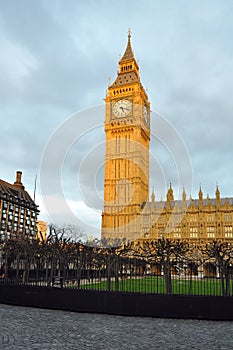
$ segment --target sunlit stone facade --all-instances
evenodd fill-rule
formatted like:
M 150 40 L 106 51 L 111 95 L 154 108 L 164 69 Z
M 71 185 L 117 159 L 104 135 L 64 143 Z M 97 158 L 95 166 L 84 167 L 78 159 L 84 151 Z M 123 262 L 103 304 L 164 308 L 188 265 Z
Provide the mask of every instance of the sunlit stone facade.
M 183 239 L 196 243 L 204 243 L 208 241 L 219 240 L 224 241 L 233 239 L 232 227 L 233 223 L 233 198 L 220 198 L 220 193 L 217 186 L 215 198 L 203 198 L 202 190 L 199 191 L 198 199 L 186 199 L 185 191 L 183 191 L 182 200 L 174 200 L 173 190 L 171 184 L 165 201 L 156 201 L 154 192 L 149 201 L 149 153 L 150 131 L 150 104 L 147 94 L 140 81 L 138 64 L 135 59 L 132 49 L 129 32 L 126 50 L 119 62 L 119 68 L 116 80 L 108 87 L 105 100 L 106 104 L 105 123 L 106 142 L 104 184 L 104 208 L 102 214 L 102 238 L 119 239 L 125 238 L 129 240 L 139 239 L 156 239 L 160 238 Z
M 47 223 L 44 221 L 39 220 L 37 223 L 37 237 L 41 242 L 45 242 L 47 237 Z
M 172 187 L 170 186 L 167 195 L 166 201 L 155 201 L 154 192 L 152 195 L 151 201 L 146 203 L 141 227 L 142 232 L 141 237 L 147 239 L 147 238 L 156 239 L 160 238 L 181 239 L 194 243 L 201 244 L 215 240 L 222 241 L 229 241 L 233 240 L 233 233 L 232 229 L 233 221 L 233 198 L 220 198 L 220 192 L 217 186 L 216 191 L 215 198 L 208 198 L 203 199 L 202 189 L 199 190 L 198 199 L 192 199 L 186 200 L 186 196 L 185 191 L 183 191 L 182 200 L 174 200 Z
M 125 52 L 119 63 L 119 68 L 117 78 L 108 88 L 105 101 L 106 105 L 105 125 L 106 141 L 104 182 L 104 209 L 102 215 L 102 237 L 111 238 L 122 238 L 127 236 L 130 239 L 136 239 L 140 233 L 140 224 L 142 209 L 142 204 L 148 201 L 149 177 L 149 152 L 150 130 L 150 105 L 147 94 L 140 81 L 139 72 L 139 68 L 134 56 L 131 45 L 129 32 L 127 47 Z

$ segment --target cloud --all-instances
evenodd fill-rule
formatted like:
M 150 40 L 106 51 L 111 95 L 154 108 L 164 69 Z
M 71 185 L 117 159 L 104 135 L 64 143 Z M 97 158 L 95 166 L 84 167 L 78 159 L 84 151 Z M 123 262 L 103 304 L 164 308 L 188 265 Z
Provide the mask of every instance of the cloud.
M 23 181 L 32 193 L 35 173 L 39 173 L 40 161 L 47 144 L 58 128 L 75 113 L 102 104 L 110 76 L 112 81 L 116 76 L 119 57 L 125 50 L 128 26 L 132 29 L 132 43 L 136 58 L 139 62 L 142 84 L 147 88 L 152 110 L 165 117 L 171 124 L 190 155 L 193 173 L 193 184 L 194 198 L 201 181 L 204 193 L 214 194 L 217 180 L 223 196 L 232 196 L 232 155 L 233 141 L 231 133 L 233 126 L 232 110 L 233 72 L 232 62 L 233 48 L 231 36 L 233 24 L 231 16 L 233 5 L 230 1 L 197 1 L 193 2 L 147 1 L 146 5 L 140 1 L 84 1 L 38 1 L 22 0 L 20 1 L 0 1 L 0 43 L 1 47 L 0 68 L 0 113 L 2 134 L 0 140 L 1 178 L 13 182 L 16 169 L 23 169 Z M 75 203 L 85 203 L 79 207 L 79 216 L 94 217 L 87 209 L 86 205 L 100 207 L 103 193 L 103 170 L 96 170 L 97 178 L 90 183 L 91 164 L 83 161 L 85 155 L 92 155 L 92 148 L 104 141 L 103 128 L 88 133 L 74 142 L 65 155 L 62 173 L 62 185 L 66 198 L 75 208 Z M 176 194 L 179 194 L 180 181 L 173 155 L 178 149 L 173 134 L 169 140 L 172 147 L 172 152 L 159 140 L 157 120 L 155 116 L 151 144 L 151 187 L 155 186 L 157 199 L 166 194 L 166 186 L 172 181 Z M 54 149 L 50 164 L 55 165 L 63 144 L 67 142 L 70 134 L 78 134 L 85 120 L 72 131 L 66 131 Z M 188 183 L 189 175 L 180 158 L 178 167 L 182 167 L 184 186 Z M 101 150 L 95 157 L 97 163 L 101 164 L 104 154 Z M 78 194 L 78 179 L 82 182 L 84 197 Z M 102 116 L 93 114 L 91 118 L 104 121 L 104 111 Z M 47 183 L 52 185 L 53 177 L 47 176 Z M 50 192 L 51 185 L 46 195 L 57 195 Z M 82 174 L 79 178 L 80 163 L 82 167 Z

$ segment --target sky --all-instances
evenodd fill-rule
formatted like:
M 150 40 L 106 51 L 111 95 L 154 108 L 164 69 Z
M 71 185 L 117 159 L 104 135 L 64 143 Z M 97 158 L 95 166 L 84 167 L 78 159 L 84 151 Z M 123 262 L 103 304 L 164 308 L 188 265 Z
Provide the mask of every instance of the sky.
M 23 173 L 23 184 L 33 197 L 36 176 L 36 200 L 40 209 L 40 219 L 48 222 L 73 223 L 89 234 L 99 236 L 103 203 L 104 134 L 104 100 L 108 84 L 116 78 L 119 58 L 123 55 L 127 42 L 128 27 L 132 30 L 131 43 L 140 68 L 141 81 L 147 91 L 151 105 L 150 191 L 154 188 L 156 200 L 164 199 L 171 180 L 175 197 L 179 199 L 184 185 L 188 197 L 196 198 L 201 184 L 204 196 L 214 197 L 217 183 L 222 197 L 233 197 L 232 161 L 233 143 L 232 131 L 233 127 L 233 41 L 232 1 L 198 1 L 157 1 L 126 1 L 32 0 L 0 0 L 0 112 L 1 126 L 0 149 L 0 178 L 11 183 L 15 181 L 15 172 L 20 169 Z

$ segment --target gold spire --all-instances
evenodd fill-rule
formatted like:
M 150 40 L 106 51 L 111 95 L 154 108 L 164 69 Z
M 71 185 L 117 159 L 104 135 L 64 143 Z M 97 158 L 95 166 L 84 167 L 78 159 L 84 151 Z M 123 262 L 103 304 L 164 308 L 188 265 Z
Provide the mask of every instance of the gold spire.
M 128 35 L 128 41 L 127 46 L 125 52 L 119 62 L 119 66 L 117 78 L 109 88 L 115 88 L 123 85 L 127 85 L 133 83 L 140 83 L 139 72 L 139 67 L 135 59 L 134 54 L 132 50 L 130 38 L 131 38 L 131 32 L 129 28 Z
M 151 198 L 151 200 L 154 204 L 155 200 L 154 187 L 153 188 Z
M 216 189 L 216 194 L 215 192 L 216 196 L 216 205 L 219 205 L 220 203 L 220 192 L 217 184 Z
M 198 195 L 199 197 L 199 206 L 203 206 L 203 194 L 201 186 L 201 185 L 200 183 L 200 187 Z
M 202 200 L 203 196 L 203 194 L 202 189 L 200 184 L 199 195 L 199 200 Z
M 167 196 L 167 201 L 174 201 L 174 198 L 172 186 L 171 181 L 170 184 L 170 188 L 168 189 Z
M 133 60 L 134 58 L 134 56 L 131 45 L 131 39 L 130 41 L 131 36 L 131 32 L 129 28 L 128 33 L 128 41 L 126 49 L 124 54 L 121 59 L 119 63 L 121 63 Z
M 185 189 L 183 186 L 182 198 L 183 202 L 186 202 L 186 194 Z
M 220 192 L 217 184 L 216 186 L 216 197 L 220 197 Z

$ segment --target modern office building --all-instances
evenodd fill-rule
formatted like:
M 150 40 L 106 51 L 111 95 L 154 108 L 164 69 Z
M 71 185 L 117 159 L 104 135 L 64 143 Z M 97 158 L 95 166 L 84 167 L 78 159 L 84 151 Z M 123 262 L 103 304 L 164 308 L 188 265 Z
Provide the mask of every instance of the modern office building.
M 22 173 L 21 171 L 17 171 L 16 176 L 16 181 L 12 184 L 9 183 L 3 180 L 0 180 L 0 236 L 2 239 L 11 238 L 17 238 L 26 236 L 31 238 L 36 237 L 37 233 L 37 217 L 39 213 L 38 207 L 25 189 L 21 181 Z

